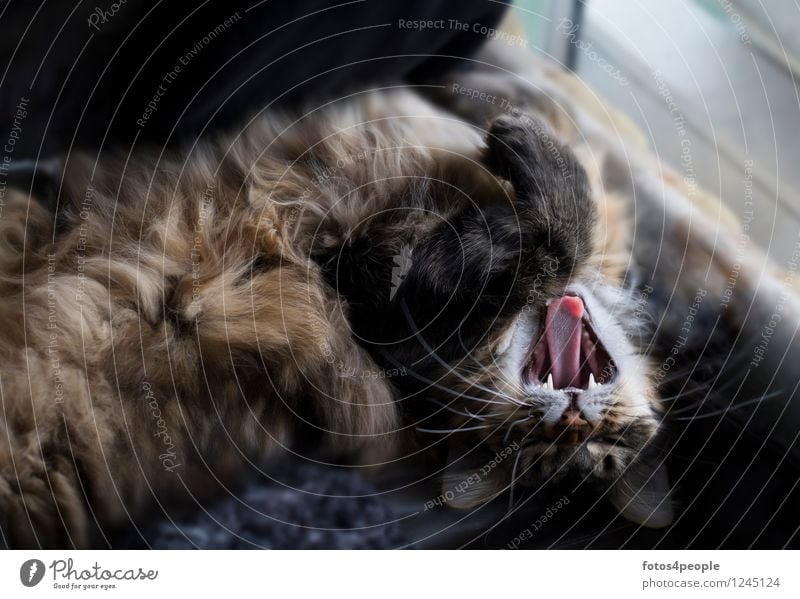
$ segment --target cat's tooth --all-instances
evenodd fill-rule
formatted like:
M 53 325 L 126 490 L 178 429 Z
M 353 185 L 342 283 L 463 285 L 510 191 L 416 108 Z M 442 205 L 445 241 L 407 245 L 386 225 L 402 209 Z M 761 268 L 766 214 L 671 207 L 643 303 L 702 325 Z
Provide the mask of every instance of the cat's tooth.
M 593 373 L 590 373 L 589 376 L 588 389 L 592 389 L 598 385 L 595 380 Z
M 550 391 L 554 390 L 554 386 L 552 373 L 548 375 L 546 386 Z

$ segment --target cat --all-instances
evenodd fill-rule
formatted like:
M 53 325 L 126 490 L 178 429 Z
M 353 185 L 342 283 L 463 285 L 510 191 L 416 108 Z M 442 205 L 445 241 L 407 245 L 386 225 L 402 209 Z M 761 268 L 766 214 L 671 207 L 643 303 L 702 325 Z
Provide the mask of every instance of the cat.
M 241 131 L 173 153 L 143 152 L 94 165 L 87 157 L 71 159 L 58 216 L 23 194 L 8 193 L 0 222 L 0 392 L 0 530 L 8 547 L 103 547 L 109 531 L 234 483 L 240 467 L 301 443 L 324 456 L 393 467 L 410 454 L 433 453 L 444 459 L 443 490 L 466 477 L 484 457 L 515 444 L 514 455 L 449 502 L 455 509 L 479 506 L 511 488 L 575 475 L 595 481 L 627 519 L 661 527 L 671 520 L 665 476 L 646 455 L 660 428 L 660 409 L 646 359 L 637 352 L 630 294 L 622 286 L 628 233 L 611 200 L 598 193 L 578 160 L 536 115 L 498 116 L 483 130 L 407 90 L 374 91 L 311 111 L 296 120 L 274 114 L 254 117 Z

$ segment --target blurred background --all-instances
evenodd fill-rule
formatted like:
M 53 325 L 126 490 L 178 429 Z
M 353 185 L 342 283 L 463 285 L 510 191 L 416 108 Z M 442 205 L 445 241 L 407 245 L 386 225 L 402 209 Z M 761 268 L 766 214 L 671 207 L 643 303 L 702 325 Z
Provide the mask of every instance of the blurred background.
M 800 69 L 800 9 L 795 2 L 776 0 L 679 0 L 671 3 L 658 0 L 518 0 L 513 8 L 529 37 L 531 50 L 554 59 L 576 73 L 596 93 L 635 122 L 661 160 L 673 166 L 683 176 L 721 198 L 735 216 L 744 215 L 743 174 L 745 162 L 753 159 L 752 192 L 754 213 L 750 233 L 780 267 L 789 259 L 800 228 L 800 99 L 796 82 Z

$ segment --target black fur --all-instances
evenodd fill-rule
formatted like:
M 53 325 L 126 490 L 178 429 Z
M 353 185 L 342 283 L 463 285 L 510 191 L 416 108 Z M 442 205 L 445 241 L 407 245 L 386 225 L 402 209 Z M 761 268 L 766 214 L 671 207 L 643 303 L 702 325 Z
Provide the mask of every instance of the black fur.
M 510 181 L 516 193 L 479 205 L 465 201 L 465 207 L 439 217 L 439 222 L 421 237 L 401 225 L 403 211 L 395 211 L 355 233 L 338 251 L 318 257 L 329 282 L 348 303 L 354 335 L 385 369 L 404 367 L 408 375 L 392 380 L 407 393 L 428 387 L 439 369 L 460 359 L 484 344 L 494 327 L 503 326 L 529 301 L 541 302 L 564 287 L 572 272 L 591 255 L 591 232 L 596 216 L 585 173 L 569 151 L 546 134 L 544 126 L 529 118 L 502 117 L 494 121 L 488 133 L 485 164 L 500 177 Z M 404 243 L 413 248 L 411 266 L 391 298 L 393 270 L 397 268 L 397 253 Z

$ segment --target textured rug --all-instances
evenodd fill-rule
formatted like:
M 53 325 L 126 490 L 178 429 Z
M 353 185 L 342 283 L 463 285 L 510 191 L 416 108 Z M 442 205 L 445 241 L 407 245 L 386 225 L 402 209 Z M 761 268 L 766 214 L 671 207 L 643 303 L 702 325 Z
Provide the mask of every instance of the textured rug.
M 139 532 L 126 534 L 116 545 L 131 548 L 183 549 L 384 549 L 404 546 L 408 543 L 398 522 L 398 516 L 369 483 L 352 470 L 331 468 L 308 463 L 299 464 L 292 462 L 269 474 L 271 478 L 254 476 L 236 493 L 211 504 L 171 515 L 171 519 L 158 520 L 140 528 Z

